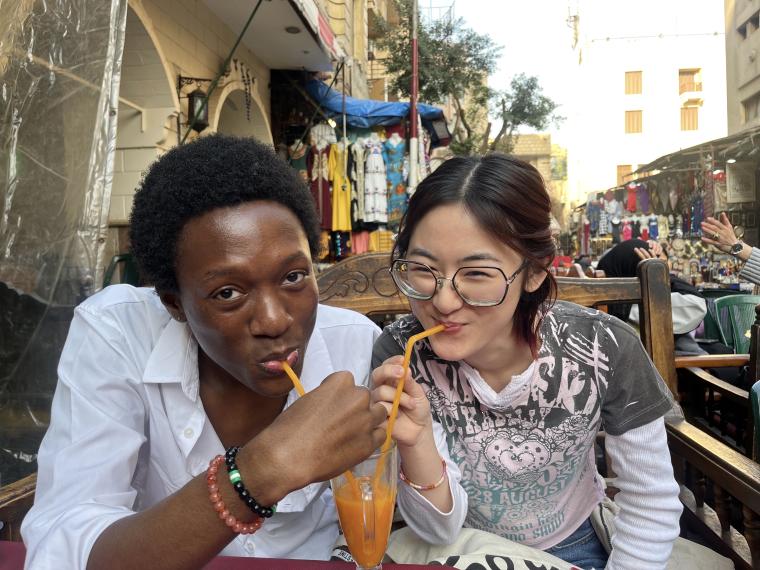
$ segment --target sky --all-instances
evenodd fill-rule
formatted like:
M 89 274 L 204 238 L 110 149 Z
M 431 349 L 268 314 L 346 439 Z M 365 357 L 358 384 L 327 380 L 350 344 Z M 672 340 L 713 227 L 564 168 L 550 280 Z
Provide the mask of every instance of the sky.
M 577 57 L 571 48 L 572 32 L 567 24 L 569 0 L 419 0 L 420 13 L 440 14 L 442 8 L 453 6 L 454 15 L 464 19 L 467 25 L 479 33 L 489 35 L 503 50 L 497 71 L 489 79 L 489 86 L 496 88 L 508 88 L 512 77 L 520 72 L 537 76 L 545 94 L 560 105 L 556 113 L 567 117 L 570 112 L 574 71 L 577 67 Z M 552 126 L 548 130 L 552 135 L 552 143 L 567 144 L 569 126 L 566 121 L 558 127 Z

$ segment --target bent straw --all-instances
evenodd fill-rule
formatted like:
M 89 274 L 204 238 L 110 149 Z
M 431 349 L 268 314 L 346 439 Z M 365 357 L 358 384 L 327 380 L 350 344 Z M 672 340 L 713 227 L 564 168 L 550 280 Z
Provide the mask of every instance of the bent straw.
M 282 361 L 281 363 L 284 370 L 291 381 L 299 397 L 303 396 L 305 393 L 302 383 L 287 361 Z M 358 485 L 353 475 L 350 471 L 343 472 L 343 474 L 357 494 L 359 491 Z
M 305 393 L 303 386 L 295 372 L 292 369 L 287 361 L 282 361 L 282 366 L 287 375 L 290 379 L 299 397 L 304 395 Z
M 396 390 L 388 422 L 385 441 L 381 450 L 384 453 L 390 446 L 392 432 L 398 412 L 401 395 L 403 391 L 405 380 L 409 367 L 413 349 L 416 342 L 445 330 L 445 325 L 440 324 L 410 337 L 406 344 L 402 375 L 396 387 Z
M 416 342 L 445 330 L 445 325 L 441 324 L 410 337 L 406 343 L 402 375 L 397 385 L 388 422 L 385 441 L 381 449 L 381 454 L 386 452 L 389 448 L 391 444 L 391 436 L 397 415 L 401 397 L 410 362 L 413 349 Z M 375 481 L 377 482 L 382 475 L 383 465 L 381 460 L 376 466 Z

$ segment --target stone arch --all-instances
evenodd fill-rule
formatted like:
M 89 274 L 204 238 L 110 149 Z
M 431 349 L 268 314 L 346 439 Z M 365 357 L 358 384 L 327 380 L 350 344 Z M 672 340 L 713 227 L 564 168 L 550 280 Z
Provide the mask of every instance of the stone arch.
M 154 27 L 152 18 L 149 16 L 141 0 L 128 0 L 128 23 L 130 18 L 130 13 L 134 14 L 149 38 L 163 68 L 167 84 L 168 91 L 172 99 L 173 107 L 177 110 L 181 109 L 177 93 L 175 89 L 175 83 L 176 79 L 173 67 L 165 53 L 160 43 L 158 34 Z
M 110 198 L 109 221 L 112 226 L 126 225 L 131 211 L 133 195 L 143 172 L 163 149 L 176 144 L 176 127 L 172 130 L 172 122 L 176 122 L 179 102 L 172 78 L 172 68 L 161 47 L 151 18 L 140 1 L 130 0 L 128 4 L 124 50 L 122 59 L 118 114 L 118 121 L 112 190 Z
M 216 93 L 212 95 L 212 102 L 209 120 L 211 128 L 216 132 L 241 136 L 251 136 L 262 142 L 273 144 L 270 122 L 265 111 L 265 107 L 256 89 L 251 89 L 250 114 L 250 121 L 246 119 L 245 102 L 245 93 L 243 81 L 233 80 L 228 83 Z

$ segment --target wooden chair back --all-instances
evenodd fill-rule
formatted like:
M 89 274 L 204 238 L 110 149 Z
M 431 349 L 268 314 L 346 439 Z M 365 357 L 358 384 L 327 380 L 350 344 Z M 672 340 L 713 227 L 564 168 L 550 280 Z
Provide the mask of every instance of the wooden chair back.
M 351 257 L 332 266 L 317 276 L 320 303 L 350 309 L 368 316 L 379 314 L 404 314 L 410 311 L 409 303 L 405 297 L 399 293 L 389 271 L 390 255 L 386 253 L 369 253 Z
M 20 530 L 21 522 L 33 503 L 37 477 L 36 472 L 24 478 L 0 488 L 0 534 L 0 540 L 11 541 L 21 541 Z

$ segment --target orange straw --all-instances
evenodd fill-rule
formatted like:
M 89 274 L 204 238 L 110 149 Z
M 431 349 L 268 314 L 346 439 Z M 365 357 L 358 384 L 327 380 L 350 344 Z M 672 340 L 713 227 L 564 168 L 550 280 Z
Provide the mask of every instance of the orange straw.
M 404 387 L 405 380 L 409 367 L 414 344 L 420 340 L 438 333 L 444 331 L 446 326 L 441 324 L 426 330 L 410 337 L 406 344 L 402 375 L 397 385 L 391 411 L 389 417 L 385 441 L 381 450 L 384 453 L 390 446 L 392 432 L 398 412 L 401 397 Z
M 413 349 L 416 342 L 445 330 L 445 325 L 440 324 L 410 337 L 406 343 L 402 375 L 397 385 L 395 394 L 388 422 L 385 441 L 381 449 L 381 453 L 385 453 L 390 447 L 392 439 L 391 436 L 397 415 L 401 396 L 409 367 Z M 378 461 L 375 472 L 374 479 L 376 485 L 383 473 L 383 461 Z
M 305 393 L 303 386 L 295 372 L 292 369 L 287 361 L 282 361 L 281 363 L 284 370 L 291 381 L 299 397 L 303 396 Z M 359 492 L 359 487 L 353 475 L 349 470 L 343 473 L 349 483 L 358 495 Z
M 282 365 L 283 369 L 286 373 L 290 379 L 299 397 L 304 395 L 305 393 L 303 386 L 295 372 L 292 369 L 287 361 L 282 361 Z

